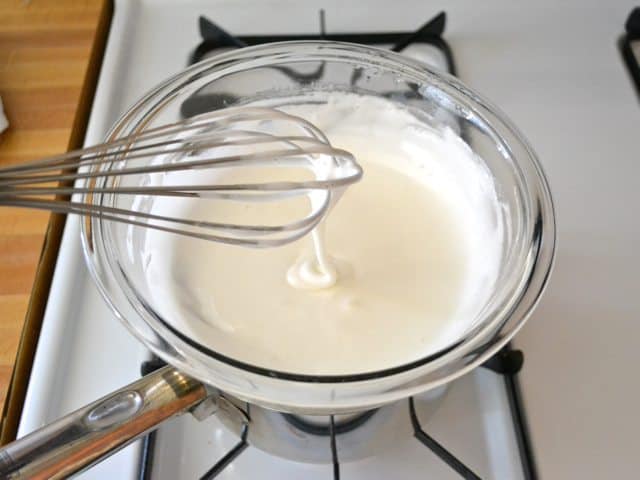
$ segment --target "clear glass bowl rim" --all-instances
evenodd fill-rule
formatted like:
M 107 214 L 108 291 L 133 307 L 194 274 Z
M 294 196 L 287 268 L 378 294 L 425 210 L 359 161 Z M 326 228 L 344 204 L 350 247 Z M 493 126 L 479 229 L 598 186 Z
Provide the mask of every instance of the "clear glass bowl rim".
M 194 377 L 246 400 L 285 411 L 346 411 L 379 405 L 442 385 L 478 366 L 502 348 L 523 325 L 542 295 L 554 263 L 556 239 L 555 215 L 549 186 L 541 166 L 524 137 L 506 116 L 489 102 L 450 75 L 436 71 L 422 63 L 382 49 L 340 42 L 301 41 L 297 42 L 282 42 L 246 48 L 217 56 L 196 64 L 173 76 L 147 93 L 116 122 L 107 136 L 107 140 L 137 129 L 183 86 L 208 74 L 223 71 L 231 66 L 249 62 L 262 65 L 292 58 L 306 58 L 348 61 L 385 70 L 393 70 L 396 74 L 434 85 L 459 99 L 463 99 L 466 107 L 494 127 L 506 145 L 517 145 L 527 154 L 516 161 L 528 163 L 533 173 L 527 180 L 535 209 L 533 235 L 529 242 L 532 263 L 518 290 L 514 292 L 510 308 L 497 313 L 491 321 L 481 325 L 455 344 L 441 351 L 411 363 L 379 371 L 349 375 L 310 375 L 276 371 L 242 362 L 212 351 L 178 332 L 147 306 L 117 270 L 111 248 L 105 241 L 105 223 L 98 218 L 82 222 L 82 244 L 89 269 L 101 293 L 111 308 L 128 329 L 158 356 Z M 316 400 L 301 400 L 295 392 L 306 384 L 321 385 L 324 393 Z M 234 376 L 244 377 L 246 385 L 265 382 L 265 392 L 252 392 L 232 380 Z M 331 399 L 323 394 L 331 391 Z

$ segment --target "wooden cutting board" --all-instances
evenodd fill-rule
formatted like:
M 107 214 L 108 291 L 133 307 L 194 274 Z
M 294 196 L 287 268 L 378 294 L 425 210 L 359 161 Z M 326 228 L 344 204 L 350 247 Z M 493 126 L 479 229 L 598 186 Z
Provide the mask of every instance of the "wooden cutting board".
M 0 167 L 56 153 L 81 146 L 106 39 L 112 8 L 110 0 L 63 0 L 49 1 L 1 0 L 0 5 L 0 96 L 11 127 L 0 135 Z M 40 212 L 1 207 L 0 212 L 0 412 L 0 446 L 14 438 L 42 318 L 64 221 L 62 217 Z

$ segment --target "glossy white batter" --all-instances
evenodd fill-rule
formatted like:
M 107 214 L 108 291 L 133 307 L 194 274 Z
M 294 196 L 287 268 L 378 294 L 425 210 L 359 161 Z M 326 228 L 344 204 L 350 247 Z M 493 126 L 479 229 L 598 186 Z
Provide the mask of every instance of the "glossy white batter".
M 324 131 L 333 145 L 351 151 L 364 169 L 363 181 L 350 187 L 328 216 L 325 227 L 327 256 L 338 277 L 327 280 L 327 288 L 294 288 L 290 270 L 296 262 L 315 259 L 310 237 L 282 247 L 259 250 L 219 244 L 147 230 L 143 255 L 154 308 L 175 327 L 211 349 L 247 363 L 288 372 L 312 374 L 354 374 L 388 368 L 415 361 L 456 341 L 473 325 L 494 284 L 501 259 L 502 229 L 496 192 L 487 168 L 452 130 L 435 131 L 386 100 L 347 94 L 332 94 L 327 104 L 287 107 L 287 111 L 306 118 Z M 224 218 L 265 218 L 260 205 L 226 206 L 217 201 L 215 210 L 205 201 L 156 202 L 151 212 L 192 215 L 196 212 L 213 220 Z M 268 211 L 274 221 L 302 207 L 294 202 Z

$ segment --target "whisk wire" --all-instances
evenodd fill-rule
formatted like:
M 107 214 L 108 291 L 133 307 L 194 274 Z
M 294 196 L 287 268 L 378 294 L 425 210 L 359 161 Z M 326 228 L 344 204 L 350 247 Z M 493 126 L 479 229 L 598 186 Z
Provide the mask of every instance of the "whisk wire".
M 0 169 L 0 206 L 8 206 L 41 209 L 124 223 L 221 242 L 252 246 L 275 246 L 300 238 L 314 228 L 328 210 L 334 188 L 343 188 L 360 179 L 363 171 L 348 152 L 332 147 L 322 132 L 305 120 L 274 109 L 258 107 L 236 107 L 208 113 L 117 138 L 112 141 L 21 165 Z M 191 219 L 159 214 L 117 204 L 122 195 L 153 197 L 189 197 L 199 199 L 253 202 L 260 201 L 271 202 L 298 196 L 319 195 L 323 199 L 304 218 L 279 225 L 258 225 Z M 172 172 L 213 170 L 222 168 L 245 169 L 276 167 L 284 171 L 304 169 L 314 172 L 314 179 L 268 181 L 226 182 L 211 181 L 214 176 L 203 176 L 210 181 L 164 183 Z M 152 181 L 150 175 L 163 174 Z M 41 197 L 55 195 L 54 200 Z

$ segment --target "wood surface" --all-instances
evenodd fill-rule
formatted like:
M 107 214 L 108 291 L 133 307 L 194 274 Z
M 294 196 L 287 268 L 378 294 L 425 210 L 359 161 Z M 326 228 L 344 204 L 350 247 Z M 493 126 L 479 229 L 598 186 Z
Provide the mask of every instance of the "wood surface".
M 36 1 L 0 0 L 0 96 L 11 127 L 0 135 L 0 166 L 10 165 L 61 152 L 81 146 L 110 18 L 111 4 L 106 0 L 64 0 Z M 0 444 L 11 440 L 15 432 L 51 279 L 64 219 L 42 212 L 0 207 L 0 409 L 3 413 L 0 426 Z

